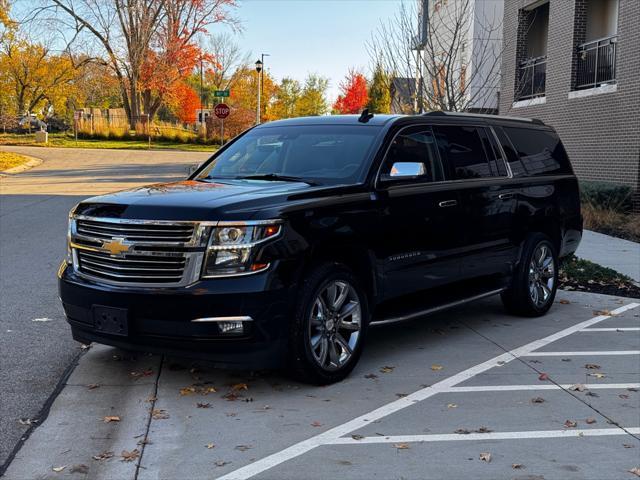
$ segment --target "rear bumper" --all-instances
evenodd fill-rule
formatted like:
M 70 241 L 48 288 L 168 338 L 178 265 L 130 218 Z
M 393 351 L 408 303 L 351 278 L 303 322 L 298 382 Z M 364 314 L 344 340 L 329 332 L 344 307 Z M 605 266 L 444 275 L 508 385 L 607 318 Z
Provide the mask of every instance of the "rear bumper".
M 59 293 L 74 339 L 83 343 L 96 342 L 121 348 L 205 359 L 220 366 L 250 368 L 278 367 L 284 359 L 287 321 L 290 310 L 288 298 L 293 298 L 292 288 L 273 281 L 270 272 L 245 277 L 205 280 L 184 288 L 135 289 L 111 287 L 94 283 L 79 276 L 64 264 L 59 271 Z M 101 332 L 94 323 L 93 310 L 96 305 L 127 310 L 128 331 L 125 336 Z M 251 317 L 252 321 L 244 322 L 245 330 L 241 335 L 222 335 L 216 322 L 194 322 L 192 320 L 211 317 Z

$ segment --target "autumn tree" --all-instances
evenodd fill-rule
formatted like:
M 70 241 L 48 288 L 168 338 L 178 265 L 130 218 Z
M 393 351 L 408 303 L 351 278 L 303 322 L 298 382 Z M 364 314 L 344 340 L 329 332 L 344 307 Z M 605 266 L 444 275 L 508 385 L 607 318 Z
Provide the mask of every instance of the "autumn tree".
M 75 28 L 76 35 L 72 38 L 75 43 L 83 42 L 96 44 L 104 61 L 114 72 L 118 80 L 124 108 L 133 125 L 142 114 L 153 117 L 166 97 L 191 71 L 201 58 L 202 53 L 196 42 L 196 37 L 213 24 L 223 22 L 235 22 L 230 15 L 230 8 L 235 6 L 235 0 L 47 0 L 47 6 L 41 12 L 51 12 L 67 28 Z
M 67 100 L 74 90 L 74 82 L 78 73 L 72 61 L 67 56 L 52 54 L 48 47 L 40 44 L 33 44 L 23 39 L 5 38 L 0 47 L 0 84 L 5 85 L 13 99 L 13 105 L 16 114 L 52 107 L 57 111 L 64 111 Z
M 285 77 L 281 81 L 277 89 L 271 110 L 271 112 L 273 119 L 291 118 L 295 116 L 298 102 L 299 102 L 302 92 L 302 88 L 300 84 L 297 80 L 291 78 Z
M 330 81 L 326 78 L 316 74 L 309 74 L 305 80 L 300 96 L 296 104 L 295 116 L 317 116 L 326 114 L 329 110 L 329 106 L 327 98 L 327 91 Z
M 184 82 L 181 82 L 174 87 L 170 95 L 167 99 L 167 104 L 171 110 L 182 123 L 193 124 L 196 120 L 196 110 L 201 108 L 200 98 L 193 88 Z
M 390 77 L 384 70 L 381 65 L 377 64 L 374 70 L 369 88 L 369 98 L 368 107 L 370 112 L 383 114 L 391 112 Z
M 341 92 L 333 106 L 333 110 L 341 114 L 351 114 L 360 113 L 367 104 L 369 100 L 367 89 L 367 80 L 363 74 L 353 69 L 351 69 L 343 81 L 340 85 Z

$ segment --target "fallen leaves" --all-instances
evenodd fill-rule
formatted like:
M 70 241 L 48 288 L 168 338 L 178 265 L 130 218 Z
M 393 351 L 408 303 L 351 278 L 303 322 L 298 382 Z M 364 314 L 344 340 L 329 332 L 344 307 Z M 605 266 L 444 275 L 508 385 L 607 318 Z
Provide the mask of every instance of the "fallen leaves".
M 589 373 L 588 376 L 590 376 L 594 377 L 598 379 L 601 379 L 606 377 L 606 375 L 602 373 Z
M 524 467 L 524 465 L 522 464 L 521 464 L 516 463 L 512 464 L 511 468 L 514 469 L 523 469 Z
M 450 409 L 457 408 L 458 406 L 458 405 L 453 403 L 449 403 L 448 405 L 447 403 L 447 408 Z
M 567 428 L 573 428 L 577 427 L 577 422 L 572 420 L 569 420 L 569 419 L 565 421 L 563 425 Z
M 571 302 L 565 299 L 562 299 L 558 302 L 561 304 L 566 305 L 571 303 Z
M 411 448 L 409 444 L 404 442 L 400 443 L 397 443 L 393 444 L 393 447 L 399 450 L 408 449 L 410 449 Z
M 464 435 L 472 433 L 489 433 L 494 431 L 484 426 L 482 426 L 475 430 L 472 430 L 464 428 L 460 428 L 454 431 L 454 433 Z
M 594 310 L 593 313 L 594 316 L 616 316 L 611 311 L 607 310 Z
M 194 384 L 189 386 L 181 388 L 179 392 L 181 396 L 186 396 L 194 394 L 207 395 L 211 393 L 216 393 L 217 391 L 215 387 L 202 384 Z
M 208 449 L 212 449 L 216 447 L 215 446 L 213 443 L 209 443 L 204 446 Z
M 243 452 L 248 450 L 252 448 L 252 446 L 250 445 L 238 445 L 234 448 L 237 450 Z
M 52 470 L 57 473 L 59 473 L 63 471 L 66 467 L 66 465 L 62 466 L 52 467 Z
M 361 440 L 365 438 L 365 436 L 358 434 L 355 434 L 351 435 L 351 438 L 355 440 Z
M 97 461 L 103 461 L 113 457 L 115 452 L 111 451 L 104 451 L 96 455 L 93 455 L 92 458 Z
M 584 368 L 589 369 L 593 369 L 598 370 L 601 368 L 600 365 L 590 363 L 586 363 L 588 364 L 585 364 Z
M 625 394 L 619 394 L 618 397 L 622 399 L 629 399 L 629 395 Z
M 394 366 L 384 366 L 378 370 L 382 373 L 392 373 L 395 368 Z
M 587 390 L 586 389 L 585 385 L 581 384 L 575 384 L 569 387 L 570 392 L 571 391 L 576 391 L 581 392 L 585 390 Z
M 39 422 L 38 421 L 37 419 L 25 418 L 27 417 L 18 419 L 18 421 L 21 425 L 30 426 Z
M 590 417 L 585 420 L 585 422 L 588 424 L 592 424 L 596 423 L 596 419 L 592 417 Z
M 153 370 L 151 369 L 147 369 L 145 370 L 140 372 L 136 371 L 132 371 L 129 373 L 130 377 L 131 377 L 136 380 L 140 378 L 153 375 Z
M 231 389 L 234 391 L 248 390 L 248 385 L 245 383 L 237 383 L 239 384 L 232 385 Z
M 87 387 L 87 389 L 92 390 L 100 387 L 100 384 L 93 383 L 95 384 L 89 384 L 85 387 Z
M 313 421 L 311 424 L 312 427 L 321 427 L 323 424 L 321 422 L 317 421 Z
M 364 375 L 365 380 L 366 379 L 376 379 L 379 377 L 376 374 L 372 373 Z
M 482 452 L 484 453 L 480 453 L 479 457 L 481 461 L 486 461 L 484 462 L 490 463 L 491 461 L 491 453 L 487 452 Z
M 536 404 L 544 403 L 545 401 L 545 399 L 541 397 L 535 397 L 531 399 L 531 403 L 538 403 Z
M 634 448 L 635 448 L 635 445 L 631 444 L 623 444 L 623 447 L 627 449 Z
M 210 403 L 201 403 L 199 402 L 196 404 L 197 408 L 202 408 L 204 409 L 212 407 Z
M 432 364 L 431 366 L 431 370 L 434 371 L 439 371 L 443 369 L 443 366 L 438 364 Z
M 153 409 L 151 412 L 152 418 L 157 420 L 170 418 L 170 417 L 166 410 L 162 409 Z
M 541 373 L 538 378 L 541 381 L 545 381 L 549 379 L 549 377 L 547 373 Z
M 139 458 L 141 452 L 137 449 L 135 449 L 131 451 L 123 450 L 121 453 L 121 461 L 126 462 L 131 462 Z
M 222 467 L 230 463 L 223 460 L 219 460 L 215 462 L 215 465 L 218 467 Z
M 122 417 L 115 415 L 111 416 L 107 416 L 103 417 L 103 422 L 105 423 L 116 422 L 120 422 Z
M 627 471 L 633 474 L 639 477 L 640 477 L 640 467 L 635 467 Z

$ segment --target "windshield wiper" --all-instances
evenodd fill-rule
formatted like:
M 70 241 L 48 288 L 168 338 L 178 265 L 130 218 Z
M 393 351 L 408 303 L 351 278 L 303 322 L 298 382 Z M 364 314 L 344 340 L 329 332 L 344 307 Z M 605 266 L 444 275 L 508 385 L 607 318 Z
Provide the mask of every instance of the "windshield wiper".
M 278 174 L 274 173 L 268 173 L 266 174 L 258 174 L 239 177 L 236 178 L 243 179 L 256 180 L 279 181 L 301 182 L 306 183 L 313 186 L 318 184 L 315 182 L 298 177 Z

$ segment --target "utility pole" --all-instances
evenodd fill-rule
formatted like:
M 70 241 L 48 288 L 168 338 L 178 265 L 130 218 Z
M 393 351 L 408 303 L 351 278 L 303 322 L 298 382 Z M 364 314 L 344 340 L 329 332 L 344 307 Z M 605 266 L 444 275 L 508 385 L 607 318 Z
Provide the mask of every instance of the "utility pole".
M 257 78 L 257 82 L 258 86 L 257 91 L 257 100 L 256 121 L 256 125 L 259 125 L 261 122 L 261 93 L 262 81 L 261 83 L 263 67 L 263 63 L 260 59 L 255 62 L 256 71 L 258 72 Z

